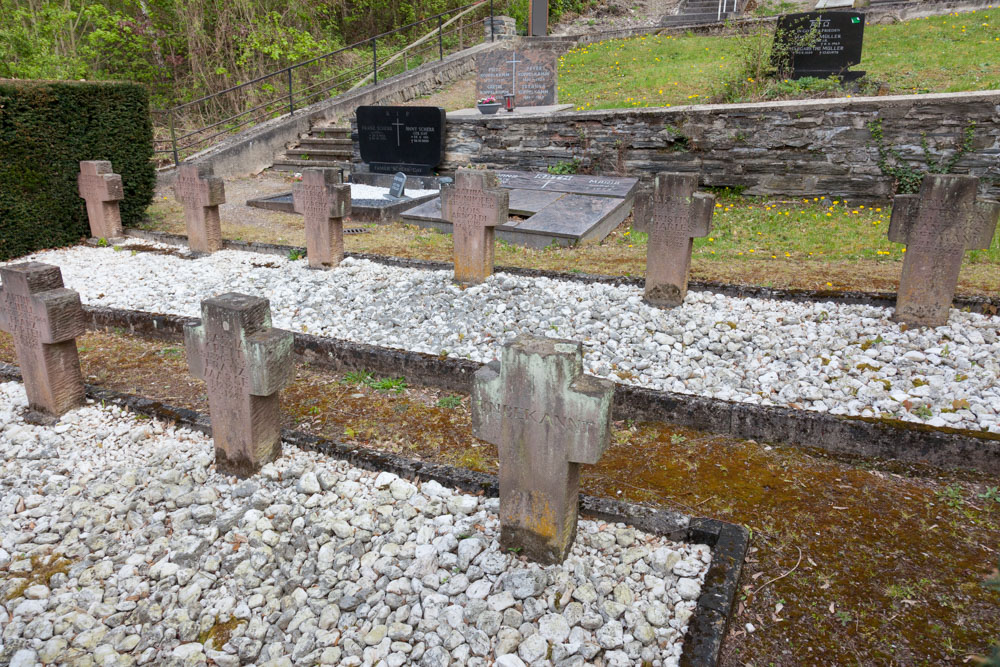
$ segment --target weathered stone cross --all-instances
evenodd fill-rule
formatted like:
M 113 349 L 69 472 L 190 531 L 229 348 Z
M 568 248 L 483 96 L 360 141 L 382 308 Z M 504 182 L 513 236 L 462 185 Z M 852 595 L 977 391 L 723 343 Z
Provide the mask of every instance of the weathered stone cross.
M 64 288 L 60 268 L 35 261 L 1 267 L 2 288 L 0 292 L 0 328 L 12 334 L 17 358 L 31 409 L 58 416 L 84 402 L 85 395 L 75 338 L 85 332 L 84 316 L 78 292 Z
M 456 174 L 455 183 L 443 185 L 441 189 L 441 201 L 443 218 L 453 224 L 453 236 L 455 281 L 461 284 L 479 284 L 493 273 L 494 257 L 494 227 L 504 224 L 508 221 L 509 192 L 501 188 L 494 172 L 469 169 L 459 169 Z
M 351 190 L 349 184 L 341 184 L 339 170 L 327 169 L 307 169 L 302 172 L 302 180 L 293 186 L 293 203 L 295 211 L 304 215 L 308 265 L 312 268 L 330 268 L 338 266 L 344 257 L 343 231 L 343 218 L 351 213 Z
M 698 175 L 662 172 L 656 175 L 654 190 L 648 202 L 649 213 L 645 294 L 645 300 L 651 304 L 663 307 L 681 306 L 686 295 L 694 237 L 706 236 L 710 231 L 715 199 L 714 195 L 695 193 L 698 183 Z
M 206 382 L 217 466 L 220 470 L 243 476 L 252 473 L 280 454 L 279 391 L 293 375 L 292 354 L 293 334 L 272 327 L 268 299 L 233 293 L 228 293 L 202 301 L 202 323 L 185 327 L 185 345 L 190 372 Z
M 116 239 L 123 235 L 119 206 L 118 202 L 124 198 L 123 185 L 121 176 L 112 172 L 112 164 L 108 161 L 81 161 L 78 177 L 78 188 L 80 197 L 85 199 L 92 238 Z
M 181 165 L 173 187 L 176 199 L 184 206 L 185 222 L 189 248 L 193 251 L 210 253 L 222 249 L 222 240 L 219 205 L 225 202 L 225 191 L 223 178 L 213 176 L 210 167 L 195 165 Z
M 581 343 L 522 334 L 504 347 L 500 364 L 493 362 L 476 372 L 472 396 L 473 429 L 476 436 L 498 446 L 500 463 L 500 498 L 501 544 L 504 549 L 518 549 L 530 559 L 543 563 L 561 563 L 571 548 L 576 531 L 579 489 L 579 463 L 596 464 L 609 443 L 614 383 L 583 374 Z
M 1000 203 L 976 199 L 978 179 L 972 176 L 928 174 L 924 177 L 919 195 L 899 195 L 894 198 L 888 234 L 889 240 L 907 245 L 898 292 L 894 320 L 913 326 L 939 326 L 947 323 L 965 251 L 990 247 L 1000 214 Z

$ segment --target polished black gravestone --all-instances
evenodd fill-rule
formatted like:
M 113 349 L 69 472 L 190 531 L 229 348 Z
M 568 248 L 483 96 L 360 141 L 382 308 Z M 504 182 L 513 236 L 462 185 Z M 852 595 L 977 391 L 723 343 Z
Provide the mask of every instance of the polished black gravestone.
M 356 111 L 358 143 L 362 161 L 367 163 L 370 172 L 390 174 L 398 172 L 417 175 L 429 175 L 439 165 L 443 158 L 445 141 L 445 109 L 438 107 L 359 106 Z
M 505 224 L 495 227 L 495 237 L 510 243 L 539 249 L 552 244 L 568 246 L 601 240 L 625 219 L 631 210 L 638 179 L 506 171 L 498 171 L 497 175 L 500 185 L 509 191 L 509 221 Z M 452 231 L 451 223 L 443 219 L 439 197 L 403 212 L 401 218 L 406 222 L 448 233 Z
M 837 11 L 833 12 L 810 12 L 782 15 L 778 20 L 772 52 L 777 55 L 782 44 L 790 46 L 791 66 L 791 77 L 796 79 L 806 77 L 827 78 L 831 76 L 840 76 L 847 82 L 864 76 L 864 71 L 848 71 L 848 67 L 859 64 L 861 60 L 865 20 L 865 14 L 859 12 Z M 815 29 L 817 37 L 805 46 L 801 43 L 804 36 Z

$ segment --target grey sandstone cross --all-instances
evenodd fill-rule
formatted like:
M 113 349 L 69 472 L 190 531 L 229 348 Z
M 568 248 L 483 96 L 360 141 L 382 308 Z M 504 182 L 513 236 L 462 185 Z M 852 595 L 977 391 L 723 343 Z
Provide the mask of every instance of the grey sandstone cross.
M 493 362 L 476 372 L 472 396 L 473 429 L 476 436 L 498 446 L 500 463 L 500 499 L 501 545 L 504 549 L 518 549 L 530 559 L 543 563 L 560 563 L 570 551 L 576 531 L 579 489 L 579 463 L 596 464 L 609 443 L 614 383 L 583 374 L 581 344 L 573 341 L 523 335 L 504 346 L 501 363 Z
M 494 227 L 508 222 L 509 192 L 499 187 L 497 176 L 491 171 L 467 169 L 459 169 L 456 173 L 454 184 L 444 184 L 441 189 L 442 217 L 453 224 L 453 245 L 455 281 L 461 284 L 479 284 L 493 273 L 494 257 Z
M 119 206 L 118 202 L 124 198 L 122 179 L 120 175 L 112 173 L 112 164 L 108 161 L 81 161 L 78 177 L 78 190 L 81 198 L 85 199 L 92 238 L 116 239 L 123 235 Z
M 59 267 L 36 262 L 28 262 L 0 268 L 1 287 L 0 292 L 0 328 L 12 334 L 17 358 L 31 409 L 58 416 L 84 402 L 85 395 L 75 338 L 85 332 L 84 316 L 78 293 L 64 287 Z
M 341 184 L 339 170 L 327 169 L 308 169 L 303 171 L 302 180 L 293 186 L 293 203 L 295 211 L 302 214 L 305 220 L 305 226 L 308 264 L 312 268 L 329 268 L 338 266 L 344 257 L 343 231 L 343 218 L 351 213 L 351 190 L 349 184 Z
M 222 240 L 219 205 L 225 202 L 225 191 L 223 178 L 213 176 L 210 167 L 195 165 L 181 165 L 174 183 L 175 198 L 183 205 L 189 249 L 198 252 L 214 252 L 222 248 Z
M 899 195 L 894 198 L 888 234 L 890 241 L 907 244 L 893 319 L 911 326 L 939 326 L 947 323 L 964 253 L 968 250 L 989 249 L 1000 215 L 1000 203 L 976 199 L 978 179 L 972 176 L 929 174 L 924 177 L 919 195 Z
M 662 172 L 656 175 L 654 190 L 648 201 L 648 231 L 645 300 L 653 305 L 671 307 L 681 305 L 686 295 L 694 237 L 706 236 L 710 231 L 715 199 L 714 195 L 695 193 L 698 182 L 698 175 Z
M 292 376 L 292 355 L 293 335 L 289 332 L 271 327 L 269 304 L 266 299 L 235 293 L 228 293 L 202 301 L 202 324 L 185 326 L 185 347 L 191 374 L 206 381 L 217 468 L 240 476 L 252 473 L 280 454 L 279 392 Z

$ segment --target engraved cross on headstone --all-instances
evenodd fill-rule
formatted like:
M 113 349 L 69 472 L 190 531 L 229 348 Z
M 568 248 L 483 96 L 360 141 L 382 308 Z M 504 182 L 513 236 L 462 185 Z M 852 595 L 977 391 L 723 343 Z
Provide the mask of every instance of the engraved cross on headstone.
M 195 165 L 180 165 L 174 186 L 175 198 L 183 205 L 188 245 L 193 252 L 214 252 L 222 248 L 222 240 L 219 205 L 225 203 L 225 191 L 223 178 L 212 175 L 211 167 Z
M 401 144 L 400 128 L 405 127 L 405 123 L 401 122 L 397 116 L 394 122 L 390 124 L 396 128 L 397 140 L 397 146 L 400 146 Z
M 649 212 L 645 298 L 648 303 L 663 307 L 681 306 L 686 295 L 694 237 L 706 236 L 710 232 L 715 196 L 696 192 L 698 175 L 661 172 L 656 177 L 654 189 L 647 206 Z
M 108 161 L 81 161 L 78 177 L 78 189 L 80 197 L 85 199 L 92 238 L 116 239 L 123 235 L 119 206 L 118 202 L 124 198 L 122 176 L 112 173 L 112 164 Z
M 202 324 L 185 326 L 185 345 L 190 373 L 206 382 L 217 468 L 238 475 L 250 474 L 280 454 L 279 391 L 293 375 L 292 356 L 293 334 L 272 327 L 268 299 L 233 293 L 228 293 L 202 301 Z
M 0 329 L 12 333 L 17 358 L 31 409 L 57 416 L 84 402 L 85 395 L 75 338 L 85 332 L 84 316 L 78 292 L 64 288 L 60 268 L 36 261 L 0 267 Z
M 924 177 L 919 195 L 899 195 L 894 198 L 888 234 L 890 241 L 907 244 L 893 320 L 915 326 L 939 326 L 947 323 L 965 250 L 989 249 L 1000 215 L 1000 203 L 976 199 L 978 179 L 974 176 L 929 174 Z
M 446 184 L 441 186 L 441 202 L 443 218 L 453 224 L 453 237 L 455 281 L 461 284 L 479 284 L 493 273 L 494 257 L 494 227 L 508 222 L 509 192 L 501 188 L 494 172 L 469 169 L 458 169 L 454 184 Z
M 338 266 L 344 257 L 343 229 L 343 218 L 351 213 L 351 189 L 349 184 L 341 184 L 339 170 L 327 169 L 307 169 L 302 172 L 302 180 L 293 186 L 293 203 L 295 211 L 302 214 L 305 219 L 305 226 L 308 264 L 312 268 L 330 268 Z
M 512 93 L 516 93 L 516 64 L 524 61 L 517 58 L 517 53 L 515 50 L 510 60 L 506 61 L 512 65 L 512 80 L 510 92 Z
M 581 343 L 529 335 L 522 335 L 504 346 L 501 363 L 493 362 L 476 372 L 472 395 L 472 414 L 474 435 L 499 447 L 501 544 L 504 549 L 521 549 L 524 556 L 542 563 L 561 563 L 571 548 L 576 531 L 579 489 L 579 463 L 596 464 L 609 443 L 614 383 L 583 374 Z

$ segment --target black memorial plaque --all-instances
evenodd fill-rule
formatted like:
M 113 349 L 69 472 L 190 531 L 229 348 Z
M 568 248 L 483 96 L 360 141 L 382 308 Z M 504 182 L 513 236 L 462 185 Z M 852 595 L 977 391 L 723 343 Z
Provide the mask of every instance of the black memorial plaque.
M 501 102 L 503 94 L 513 92 L 515 95 L 515 104 L 519 107 L 541 106 L 557 104 L 557 58 L 554 52 L 537 50 L 520 51 L 516 50 L 499 50 L 480 54 L 476 56 L 477 78 L 477 98 L 481 99 L 493 95 Z
M 402 172 L 397 172 L 394 177 L 389 192 L 390 197 L 397 198 L 402 198 L 405 193 L 405 189 L 407 178 L 406 174 Z
M 417 175 L 429 175 L 440 163 L 444 154 L 445 136 L 445 109 L 437 107 L 359 106 L 356 111 L 359 146 L 362 160 L 369 165 L 371 171 L 377 173 L 392 173 L 401 172 Z
M 779 16 L 775 36 L 775 54 L 781 42 L 790 46 L 792 78 L 813 77 L 824 78 L 836 75 L 842 76 L 846 80 L 853 80 L 863 76 L 864 72 L 850 72 L 847 68 L 860 63 L 862 54 L 865 14 L 859 12 L 838 11 L 834 12 L 806 12 Z M 808 34 L 815 29 L 815 37 L 809 41 Z

